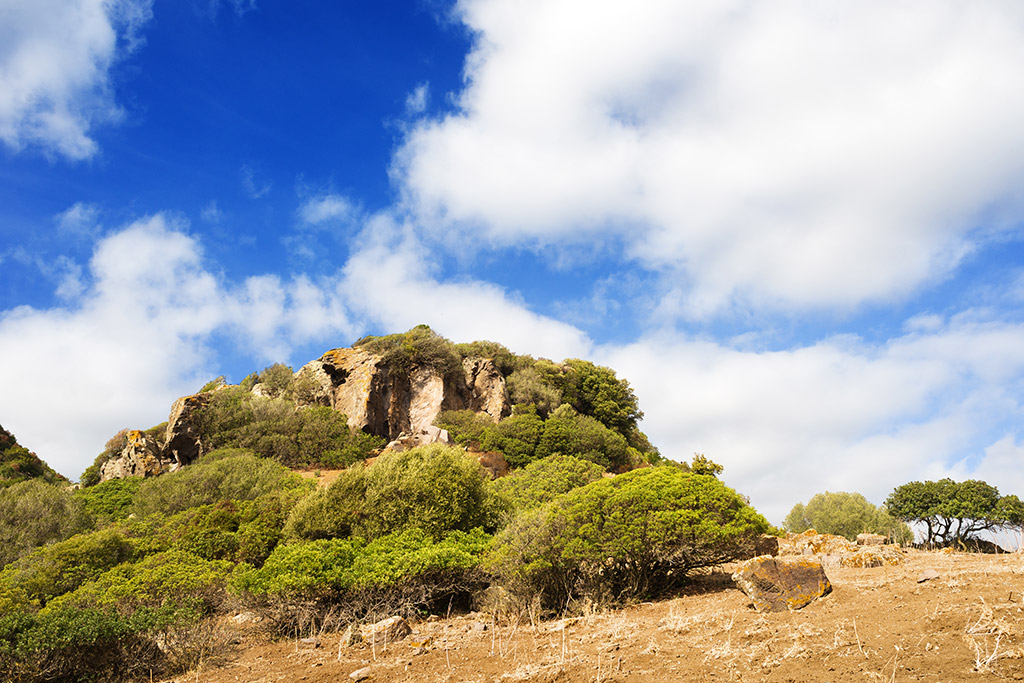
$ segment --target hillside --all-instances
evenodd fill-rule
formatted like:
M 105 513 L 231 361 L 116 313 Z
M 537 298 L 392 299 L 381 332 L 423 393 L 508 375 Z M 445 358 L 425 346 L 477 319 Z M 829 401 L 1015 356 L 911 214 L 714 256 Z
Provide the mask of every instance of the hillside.
M 6 487 L 22 481 L 33 479 L 39 479 L 48 483 L 67 482 L 65 478 L 52 469 L 33 452 L 20 445 L 13 434 L 0 426 L 0 487 Z

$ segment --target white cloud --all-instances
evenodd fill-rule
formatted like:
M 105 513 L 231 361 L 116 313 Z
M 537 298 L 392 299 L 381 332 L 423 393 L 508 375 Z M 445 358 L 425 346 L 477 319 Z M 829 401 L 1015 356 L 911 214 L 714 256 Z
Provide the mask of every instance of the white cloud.
M 1024 326 L 996 323 L 952 321 L 937 329 L 909 333 L 876 346 L 849 336 L 832 338 L 810 346 L 775 352 L 740 351 L 715 342 L 676 337 L 649 338 L 622 347 L 598 349 L 596 356 L 632 383 L 646 415 L 642 427 L 666 456 L 685 461 L 698 451 L 725 465 L 725 481 L 751 497 L 755 506 L 778 524 L 792 506 L 823 490 L 859 491 L 878 504 L 898 485 L 913 480 L 984 475 L 1007 492 L 1024 492 L 1020 475 L 1006 476 L 1010 471 L 995 445 L 1021 419 L 1022 408 L 1016 388 L 1024 377 Z
M 509 0 L 464 0 L 459 6 L 464 21 L 477 37 L 456 114 L 417 125 L 396 157 L 395 170 L 410 204 L 439 232 L 484 227 L 486 236 L 503 243 L 572 244 L 614 235 L 624 238 L 637 262 L 681 283 L 669 315 L 704 316 L 736 303 L 774 309 L 856 304 L 904 297 L 923 284 L 947 275 L 974 246 L 974 232 L 985 218 L 1002 216 L 986 229 L 1004 229 L 1019 221 L 1022 207 L 1014 192 L 1024 178 L 1024 89 L 1019 87 L 1020 64 L 1024 64 L 1024 7 L 1015 2 L 964 3 L 952 0 L 918 4 L 846 1 L 823 6 L 812 1 L 688 3 L 666 0 L 630 4 L 560 0 L 526 3 Z
M 56 216 L 57 225 L 61 234 L 65 236 L 80 239 L 92 239 L 98 236 L 101 230 L 98 219 L 99 215 L 99 209 L 96 205 L 83 202 L 78 202 Z
M 318 225 L 330 221 L 341 221 L 348 222 L 354 220 L 358 215 L 358 210 L 346 197 L 332 193 L 307 199 L 299 209 L 299 215 L 302 222 L 308 225 Z
M 414 90 L 407 95 L 405 105 L 407 115 L 415 115 L 422 114 L 426 109 L 429 103 L 430 92 L 429 87 L 429 83 L 421 83 Z
M 186 226 L 159 215 L 140 220 L 98 242 L 89 266 L 90 286 L 79 280 L 74 303 L 43 310 L 24 306 L 0 313 L 0 377 L 4 377 L 4 391 L 0 393 L 0 412 L 5 427 L 62 473 L 76 477 L 102 449 L 107 438 L 124 426 L 145 427 L 163 420 L 175 398 L 191 391 L 215 373 L 210 345 L 214 334 L 225 335 L 236 345 L 236 353 L 268 360 L 286 359 L 292 345 L 354 332 L 339 305 L 329 299 L 330 286 L 318 289 L 304 276 L 285 282 L 274 276 L 254 276 L 235 286 L 226 286 L 205 266 L 198 242 L 185 232 Z M 75 275 L 73 263 L 64 265 Z
M 417 241 L 410 226 L 398 223 L 390 216 L 381 213 L 367 221 L 361 240 L 345 267 L 339 291 L 353 312 L 368 322 L 387 330 L 407 330 L 419 324 L 428 324 L 437 332 L 455 341 L 491 340 L 499 342 L 518 352 L 558 359 L 588 355 L 592 346 L 585 334 L 570 325 L 535 313 L 498 286 L 476 280 L 442 281 L 430 265 L 434 260 L 429 248 Z
M 243 188 L 248 196 L 252 199 L 261 199 L 269 193 L 273 185 L 268 181 L 258 180 L 256 174 L 254 167 L 244 163 L 240 169 L 240 177 Z
M 224 212 L 220 209 L 216 200 L 212 200 L 202 208 L 200 212 L 200 217 L 202 221 L 211 224 L 219 224 L 224 218 Z
M 117 121 L 123 114 L 116 103 L 109 72 L 113 63 L 138 44 L 138 30 L 151 16 L 151 0 L 14 0 L 4 3 L 0 25 L 0 137 L 6 145 L 16 151 L 28 146 L 38 146 L 48 152 L 56 152 L 72 160 L 86 159 L 94 155 L 99 147 L 90 134 L 95 126 Z

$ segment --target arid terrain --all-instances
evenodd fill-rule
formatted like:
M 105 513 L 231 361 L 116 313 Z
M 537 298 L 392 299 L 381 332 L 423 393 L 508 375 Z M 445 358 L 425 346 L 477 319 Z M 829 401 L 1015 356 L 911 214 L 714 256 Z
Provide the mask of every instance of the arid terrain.
M 669 599 L 575 617 L 531 623 L 528 616 L 503 620 L 486 613 L 428 618 L 412 623 L 413 635 L 380 649 L 364 644 L 339 649 L 340 633 L 320 633 L 317 647 L 296 640 L 272 642 L 261 639 L 258 626 L 245 627 L 233 637 L 242 641 L 220 661 L 173 680 L 211 683 L 291 681 L 348 681 L 352 672 L 369 667 L 369 681 L 585 681 L 654 683 L 658 681 L 987 681 L 1024 680 L 1024 554 L 990 555 L 909 551 L 903 565 L 864 569 L 826 567 L 834 592 L 795 613 L 758 614 L 729 578 L 728 569 L 698 578 L 687 591 Z M 935 569 L 940 577 L 918 584 L 922 571 Z

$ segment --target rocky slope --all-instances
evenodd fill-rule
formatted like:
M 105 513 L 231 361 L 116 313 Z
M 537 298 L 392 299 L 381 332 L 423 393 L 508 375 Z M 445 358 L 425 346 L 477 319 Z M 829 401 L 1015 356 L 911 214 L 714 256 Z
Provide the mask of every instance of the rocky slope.
M 443 373 L 428 365 L 415 363 L 406 367 L 395 367 L 380 356 L 360 348 L 335 348 L 303 366 L 294 376 L 303 378 L 304 389 L 296 400 L 296 406 L 324 405 L 346 415 L 349 427 L 386 438 L 402 448 L 446 439 L 446 434 L 432 425 L 441 411 L 469 409 L 487 415 L 496 422 L 510 411 L 504 378 L 492 360 L 485 358 L 465 358 L 460 371 Z M 100 481 L 131 476 L 152 476 L 175 470 L 192 462 L 206 452 L 197 420 L 202 408 L 213 395 L 212 391 L 179 398 L 174 404 L 161 439 L 137 430 L 128 430 L 122 450 L 100 465 Z M 264 395 L 266 390 L 261 384 L 255 384 L 253 394 Z

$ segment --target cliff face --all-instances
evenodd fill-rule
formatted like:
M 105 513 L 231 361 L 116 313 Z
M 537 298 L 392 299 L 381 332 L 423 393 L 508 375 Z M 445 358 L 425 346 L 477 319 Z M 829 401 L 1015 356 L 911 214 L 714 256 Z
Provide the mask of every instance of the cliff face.
M 331 350 L 302 368 L 299 373 L 311 378 L 315 384 L 312 403 L 329 406 L 347 416 L 349 427 L 393 440 L 403 434 L 418 434 L 429 428 L 442 410 L 471 409 L 488 415 L 496 422 L 509 411 L 504 378 L 491 360 L 479 358 L 465 359 L 462 372 L 443 376 L 431 367 L 414 366 L 407 372 L 396 371 L 383 364 L 380 357 L 357 348 L 341 348 Z
M 307 382 L 298 405 L 324 405 L 346 415 L 349 426 L 392 441 L 402 437 L 405 447 L 446 439 L 444 432 L 432 426 L 440 411 L 469 409 L 486 414 L 496 422 L 510 412 L 503 375 L 489 358 L 466 358 L 461 370 L 443 375 L 429 366 L 416 366 L 401 370 L 388 367 L 381 357 L 359 348 L 337 348 L 308 363 L 296 373 Z M 175 470 L 192 462 L 208 450 L 202 442 L 197 416 L 213 394 L 208 392 L 180 398 L 173 405 L 162 444 L 157 444 L 138 431 L 131 432 L 122 452 L 101 466 L 101 481 L 126 476 L 150 476 Z M 254 393 L 259 394 L 263 387 L 256 385 Z

